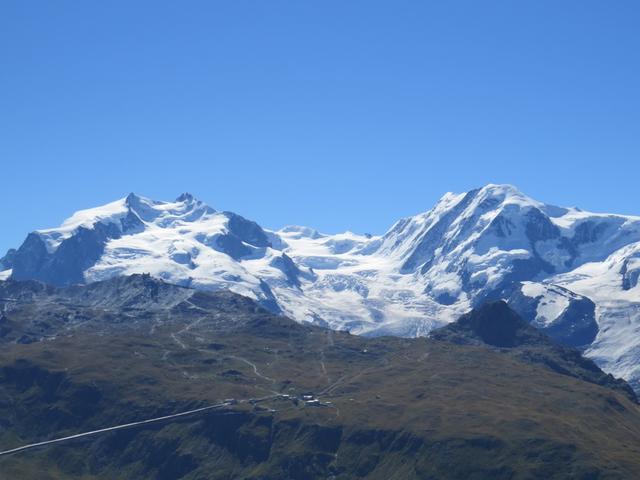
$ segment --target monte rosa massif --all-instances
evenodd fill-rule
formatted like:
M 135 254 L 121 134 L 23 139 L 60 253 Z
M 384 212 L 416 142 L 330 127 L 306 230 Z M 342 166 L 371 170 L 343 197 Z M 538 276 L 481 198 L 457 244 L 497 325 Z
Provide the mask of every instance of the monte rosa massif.
M 234 213 L 217 211 L 186 193 L 172 202 L 156 201 L 132 194 L 107 205 L 77 212 L 57 228 L 33 231 L 17 250 L 11 250 L 0 261 L 0 279 L 37 280 L 60 286 L 102 280 L 116 276 L 146 272 L 167 282 L 208 290 L 228 289 L 254 299 L 272 311 L 298 320 L 365 335 L 423 336 L 435 328 L 451 322 L 470 309 L 488 300 L 505 299 L 514 310 L 562 344 L 580 348 L 606 371 L 626 379 L 638 391 L 640 387 L 640 217 L 594 213 L 544 204 L 528 197 L 510 185 L 490 185 L 461 194 L 446 193 L 430 211 L 399 220 L 382 237 L 349 233 L 326 235 L 308 227 L 290 226 L 274 232 Z

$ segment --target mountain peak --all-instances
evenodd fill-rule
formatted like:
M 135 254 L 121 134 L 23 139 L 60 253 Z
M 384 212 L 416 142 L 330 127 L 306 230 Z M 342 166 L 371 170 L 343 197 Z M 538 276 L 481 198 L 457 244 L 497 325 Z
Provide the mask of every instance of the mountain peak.
M 185 192 L 184 192 L 176 198 L 176 202 L 191 202 L 195 200 L 195 198 L 191 193 Z
M 125 198 L 125 203 L 129 204 L 135 202 L 139 201 L 139 199 L 140 197 L 133 192 L 130 192 Z
M 124 206 L 128 211 L 132 211 L 139 215 L 142 219 L 151 210 L 153 206 L 162 202 L 157 202 L 148 198 L 138 195 L 132 192 L 128 194 L 124 201 Z
M 432 338 L 450 341 L 454 343 L 464 344 L 468 343 L 472 344 L 480 343 L 502 348 L 510 348 L 519 346 L 551 342 L 546 336 L 532 326 L 509 307 L 505 301 L 498 301 L 488 302 L 464 315 L 453 323 L 433 332 Z
M 308 227 L 296 225 L 287 225 L 278 232 L 292 238 L 304 238 L 317 239 L 322 237 L 323 235 L 315 229 Z
M 517 187 L 511 184 L 505 184 L 489 183 L 482 187 L 481 186 L 481 190 L 495 192 L 513 194 L 521 195 L 522 193 Z
M 521 206 L 530 206 L 543 207 L 543 204 L 526 195 L 515 186 L 508 184 L 496 184 L 490 183 L 477 190 L 477 197 L 486 200 L 491 199 L 500 203 L 501 204 L 517 204 Z

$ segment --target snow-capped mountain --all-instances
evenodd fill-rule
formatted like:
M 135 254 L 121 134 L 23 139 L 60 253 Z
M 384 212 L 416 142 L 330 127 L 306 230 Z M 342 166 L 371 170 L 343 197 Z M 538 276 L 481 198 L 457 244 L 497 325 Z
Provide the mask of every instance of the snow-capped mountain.
M 16 279 L 36 279 L 59 285 L 88 282 L 120 275 L 148 272 L 169 282 L 205 289 L 228 289 L 258 300 L 269 308 L 302 321 L 309 321 L 360 334 L 413 336 L 424 335 L 488 299 L 504 298 L 532 323 L 566 345 L 580 346 L 606 370 L 624 377 L 639 387 L 640 369 L 640 217 L 589 213 L 575 208 L 562 208 L 539 203 L 509 185 L 489 185 L 463 194 L 446 193 L 431 211 L 397 221 L 384 236 L 359 235 L 349 232 L 328 236 L 311 228 L 291 226 L 278 231 L 268 230 L 232 212 L 219 212 L 185 193 L 173 202 L 153 201 L 133 194 L 105 206 L 77 212 L 59 227 L 30 233 L 21 247 L 0 260 L 0 279 L 10 276 Z

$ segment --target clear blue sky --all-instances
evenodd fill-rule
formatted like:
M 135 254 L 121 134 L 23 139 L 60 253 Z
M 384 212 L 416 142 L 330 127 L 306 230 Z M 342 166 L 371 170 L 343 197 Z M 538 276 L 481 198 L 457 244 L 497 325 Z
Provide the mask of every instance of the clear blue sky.
M 539 200 L 593 210 L 640 214 L 640 3 L 635 0 L 427 1 L 274 0 L 192 1 L 43 1 L 5 0 L 0 5 L 0 251 L 19 244 L 29 230 L 57 225 L 75 210 L 102 204 L 134 192 L 157 199 L 172 199 L 187 190 L 216 208 L 236 211 L 270 228 L 292 223 L 308 224 L 324 231 L 382 232 L 399 217 L 429 209 L 444 191 L 463 191 L 489 182 L 513 184 Z

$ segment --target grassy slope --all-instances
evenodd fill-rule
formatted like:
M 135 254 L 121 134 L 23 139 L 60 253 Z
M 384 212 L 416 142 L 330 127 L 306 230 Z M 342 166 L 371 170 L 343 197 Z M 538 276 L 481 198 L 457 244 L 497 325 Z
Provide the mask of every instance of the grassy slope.
M 314 407 L 281 399 L 265 402 L 258 407 L 239 405 L 184 420 L 120 432 L 0 459 L 2 478 L 38 479 L 95 478 L 105 479 L 130 478 L 362 478 L 381 479 L 432 478 L 640 478 L 640 413 L 637 405 L 612 390 L 561 375 L 482 346 L 458 345 L 427 339 L 366 339 L 299 325 L 240 305 L 220 311 L 203 302 L 197 311 L 177 308 L 161 321 L 97 332 L 90 324 L 56 340 L 4 347 L 0 354 L 0 447 L 7 447 L 184 410 L 224 399 L 261 397 L 273 391 L 295 394 L 311 391 L 332 406 Z M 243 325 L 230 331 L 220 325 L 241 316 Z

